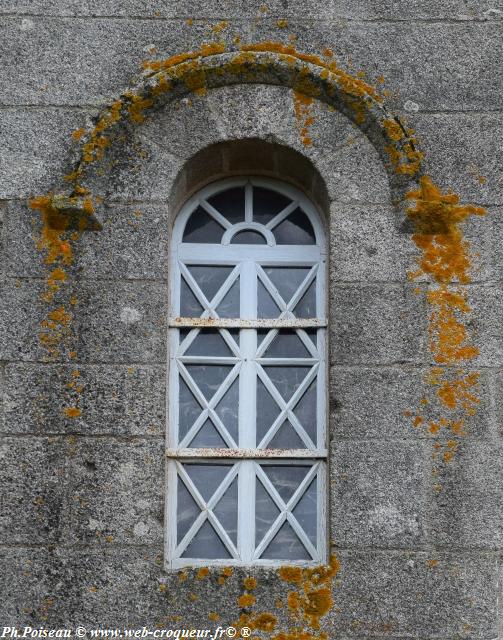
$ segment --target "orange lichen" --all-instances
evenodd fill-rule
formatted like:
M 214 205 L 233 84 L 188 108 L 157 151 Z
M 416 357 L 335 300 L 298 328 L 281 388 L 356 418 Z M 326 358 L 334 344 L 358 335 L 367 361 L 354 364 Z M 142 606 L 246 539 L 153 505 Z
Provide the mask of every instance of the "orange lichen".
M 198 571 L 196 575 L 196 579 L 198 580 L 202 580 L 206 578 L 209 574 L 209 569 L 206 567 L 201 567 Z
M 250 626 L 253 629 L 270 633 L 274 630 L 277 624 L 277 618 L 272 614 L 268 612 L 264 612 L 252 618 Z
M 254 590 L 257 586 L 257 582 L 256 578 L 249 576 L 244 579 L 243 582 L 245 589 L 250 590 Z
M 220 616 L 218 613 L 214 612 L 210 612 L 208 615 L 208 619 L 216 622 L 220 620 Z
M 276 23 L 278 27 L 283 29 L 288 27 L 288 21 L 285 19 L 278 19 Z
M 77 407 L 66 407 L 63 412 L 67 417 L 72 418 L 80 417 L 82 413 L 81 409 Z
M 80 140 L 83 136 L 85 134 L 85 130 L 84 128 L 80 128 L 72 132 L 72 137 L 76 140 Z
M 305 95 L 295 90 L 293 92 L 294 106 L 294 110 L 300 137 L 301 140 L 304 145 L 308 146 L 312 144 L 312 139 L 309 135 L 309 127 L 314 121 L 314 120 L 311 114 L 311 106 L 313 102 L 313 98 Z
M 178 574 L 178 578 L 180 582 L 185 582 L 188 578 L 188 573 L 185 571 L 180 571 Z
M 281 567 L 278 571 L 279 575 L 281 579 L 287 582 L 296 583 L 300 584 L 303 579 L 303 570 L 299 567 Z
M 437 388 L 436 397 L 440 406 L 449 411 L 462 410 L 467 415 L 474 415 L 479 400 L 476 393 L 479 377 L 478 372 L 465 372 L 460 369 L 460 365 L 475 358 L 480 351 L 472 342 L 462 318 L 471 311 L 465 291 L 459 286 L 470 282 L 469 268 L 471 263 L 468 243 L 463 237 L 460 224 L 470 217 L 485 215 L 485 210 L 481 207 L 461 204 L 459 196 L 453 193 L 443 193 L 427 175 L 420 179 L 419 189 L 408 193 L 405 197 L 414 202 L 414 206 L 408 208 L 407 213 L 414 225 L 413 241 L 421 252 L 418 262 L 418 269 L 410 275 L 413 279 L 426 274 L 436 282 L 437 286 L 426 294 L 427 300 L 432 309 L 429 318 L 429 347 L 437 366 L 431 369 L 425 381 Z M 464 435 L 464 418 L 451 419 L 429 420 L 428 431 L 435 436 L 443 427 L 450 428 L 455 435 Z M 453 458 L 453 450 L 444 452 L 443 461 L 448 462 Z
M 240 596 L 237 601 L 239 607 L 246 608 L 254 605 L 256 601 L 256 597 L 251 594 L 245 593 Z

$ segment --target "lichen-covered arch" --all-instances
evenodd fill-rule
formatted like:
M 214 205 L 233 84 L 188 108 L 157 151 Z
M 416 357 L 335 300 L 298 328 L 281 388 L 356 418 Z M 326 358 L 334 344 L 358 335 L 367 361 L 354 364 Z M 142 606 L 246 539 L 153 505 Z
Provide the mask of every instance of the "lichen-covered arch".
M 140 124 L 148 110 L 156 110 L 189 92 L 203 93 L 212 88 L 245 83 L 273 84 L 292 88 L 297 94 L 324 102 L 346 115 L 366 134 L 376 148 L 387 169 L 394 200 L 399 202 L 419 176 L 422 154 L 417 150 L 415 139 L 395 115 L 388 110 L 377 90 L 362 80 L 352 76 L 338 68 L 335 62 L 313 55 L 299 53 L 292 47 L 270 42 L 244 46 L 237 52 L 223 52 L 223 45 L 203 45 L 200 50 L 171 57 L 165 60 L 145 63 L 143 73 L 137 82 L 103 110 L 92 127 L 74 132 L 74 136 L 81 144 L 74 170 L 66 177 L 67 187 L 54 196 L 52 204 L 58 210 L 80 219 L 80 227 L 85 229 L 97 203 L 93 200 L 91 184 L 94 171 L 103 171 L 106 150 L 118 136 L 126 123 Z

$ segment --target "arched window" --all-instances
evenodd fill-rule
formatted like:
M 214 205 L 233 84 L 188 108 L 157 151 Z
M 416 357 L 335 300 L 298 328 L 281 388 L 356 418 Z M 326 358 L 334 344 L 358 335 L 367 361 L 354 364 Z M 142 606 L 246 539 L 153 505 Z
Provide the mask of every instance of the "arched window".
M 323 227 L 314 206 L 300 191 L 272 179 L 248 178 L 214 182 L 191 198 L 183 207 L 174 225 L 171 256 L 170 345 L 167 514 L 167 562 L 169 567 L 210 564 L 255 564 L 259 565 L 320 563 L 326 560 L 326 342 L 325 241 Z

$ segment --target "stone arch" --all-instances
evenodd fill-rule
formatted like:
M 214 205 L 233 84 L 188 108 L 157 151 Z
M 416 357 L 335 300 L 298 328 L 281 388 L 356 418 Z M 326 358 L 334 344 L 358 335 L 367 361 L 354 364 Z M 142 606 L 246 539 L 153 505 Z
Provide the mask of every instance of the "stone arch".
M 94 125 L 87 130 L 81 130 L 74 136 L 81 141 L 80 149 L 76 151 L 74 169 L 66 178 L 67 186 L 52 197 L 52 207 L 85 222 L 78 225 L 84 228 L 95 219 L 92 215 L 97 204 L 90 201 L 96 176 L 107 174 L 107 148 L 128 138 L 131 128 L 143 122 L 148 110 L 156 111 L 176 100 L 195 93 L 201 95 L 212 89 L 234 85 L 257 84 L 287 87 L 304 96 L 320 101 L 349 118 L 365 135 L 376 149 L 387 171 L 393 202 L 400 203 L 405 193 L 415 187 L 420 168 L 422 154 L 416 148 L 416 141 L 397 117 L 386 108 L 381 97 L 373 87 L 337 68 L 335 64 L 313 55 L 302 54 L 289 47 L 275 43 L 262 43 L 245 47 L 239 52 L 223 52 L 220 45 L 205 45 L 198 51 L 174 56 L 164 61 L 147 64 L 141 78 L 101 112 Z

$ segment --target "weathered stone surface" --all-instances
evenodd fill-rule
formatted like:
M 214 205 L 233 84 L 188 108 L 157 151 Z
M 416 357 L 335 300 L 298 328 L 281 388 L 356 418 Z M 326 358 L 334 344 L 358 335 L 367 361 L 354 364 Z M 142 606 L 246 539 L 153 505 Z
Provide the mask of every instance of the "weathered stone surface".
M 393 439 L 433 438 L 423 429 L 413 429 L 411 418 L 403 414 L 408 411 L 422 415 L 426 421 L 443 417 L 455 420 L 464 419 L 466 438 L 489 438 L 492 428 L 491 396 L 487 372 L 481 372 L 478 391 L 480 400 L 475 416 L 467 416 L 463 410 L 449 410 L 439 404 L 436 394 L 437 388 L 426 382 L 427 369 L 390 367 L 382 368 L 354 368 L 332 367 L 330 377 L 331 383 L 330 402 L 331 414 L 330 431 L 332 438 L 368 439 L 366 438 Z M 437 436 L 445 439 L 447 432 L 440 431 Z M 421 403 L 423 397 L 429 401 L 428 406 Z
M 503 498 L 501 490 L 501 482 L 503 471 L 503 447 L 501 441 L 479 443 L 469 442 L 461 439 L 451 461 L 447 463 L 441 462 L 441 452 L 433 463 L 439 473 L 430 484 L 437 485 L 430 491 L 429 506 L 428 531 L 429 543 L 448 548 L 462 548 L 501 549 L 503 545 Z
M 415 295 L 410 285 L 334 285 L 331 292 L 329 317 L 330 325 L 331 363 L 336 364 L 378 364 L 417 363 L 425 361 L 426 331 L 427 315 L 423 296 Z
M 369 282 L 374 281 L 407 281 L 407 271 L 414 267 L 414 259 L 417 253 L 409 234 L 403 231 L 403 215 L 391 206 L 342 204 L 334 202 L 331 207 L 330 260 L 331 272 L 335 281 Z
M 494 372 L 492 383 L 493 392 L 495 400 L 494 404 L 495 412 L 495 431 L 499 436 L 503 438 L 503 374 L 500 372 Z
M 382 87 L 390 92 L 385 101 L 394 108 L 399 108 L 407 101 L 415 102 L 426 110 L 487 110 L 500 108 L 499 89 L 502 75 L 497 71 L 502 43 L 501 35 L 502 21 L 449 24 L 433 22 L 415 23 L 400 22 L 378 23 L 371 22 L 319 21 L 314 26 L 307 21 L 290 21 L 287 30 L 278 29 L 276 21 L 259 22 L 250 34 L 252 41 L 280 40 L 288 43 L 288 34 L 296 34 L 295 46 L 300 51 L 320 54 L 329 47 L 340 66 L 354 73 L 364 70 L 367 80 L 374 84 L 381 75 L 385 81 Z
M 4 406 L 1 431 L 10 434 L 36 434 L 41 435 L 74 433 L 104 435 L 163 435 L 165 430 L 165 367 L 135 366 L 76 365 L 72 366 L 46 364 L 42 365 L 27 364 L 8 364 L 5 371 L 3 396 Z M 82 413 L 77 417 L 68 417 L 63 409 L 77 405 Z
M 89 116 L 87 111 L 80 109 L 75 110 L 48 108 L 38 109 L 22 108 L 2 109 L 2 117 L 0 121 L 0 138 L 2 146 L 0 157 L 0 173 L 2 177 L 0 185 L 0 198 L 23 198 L 48 192 L 54 185 L 63 183 L 63 175 L 71 170 L 71 151 L 75 144 L 71 136 L 72 131 L 85 125 Z
M 450 189 L 458 193 L 465 202 L 496 205 L 503 204 L 503 182 L 499 152 L 503 143 L 503 125 L 500 113 L 454 114 L 418 114 L 411 114 L 407 119 L 410 126 L 415 129 L 421 147 L 425 152 L 425 169 L 444 190 Z
M 31 439 L 3 437 L 0 443 L 0 480 L 3 494 L 0 521 L 0 542 L 4 544 L 9 543 L 33 544 L 59 541 L 64 519 L 63 513 L 66 493 L 65 442 L 43 438 Z
M 143 363 L 149 364 L 166 362 L 167 292 L 167 285 L 146 281 L 103 281 L 98 284 L 92 281 L 81 281 L 77 294 L 79 302 L 76 307 L 76 325 L 79 338 L 78 358 L 83 361 Z
M 55 598 L 54 561 L 55 552 L 53 547 L 38 547 L 30 548 L 2 547 L 0 551 L 0 558 L 3 578 L 0 582 L 0 595 L 2 606 L 3 619 L 10 621 L 12 625 L 24 625 L 33 627 L 34 620 L 44 626 L 51 623 L 56 625 L 61 619 L 55 612 L 54 608 L 57 603 Z
M 37 281 L 6 279 L 0 286 L 0 356 L 2 360 L 30 360 L 43 359 L 47 357 L 47 352 L 42 346 L 40 339 L 41 331 L 40 323 L 45 317 L 48 310 L 45 305 L 41 302 L 40 297 L 45 288 L 44 283 Z
M 475 338 L 475 343 L 480 350 L 480 354 L 474 362 L 483 366 L 501 366 L 503 359 L 503 330 L 501 320 L 502 315 L 503 295 L 502 287 L 498 284 L 488 283 L 482 286 L 468 286 L 468 300 L 473 310 L 468 325 Z
M 335 613 L 327 620 L 329 637 L 340 637 L 344 632 L 350 637 L 384 635 L 396 637 L 415 635 L 432 638 L 450 637 L 467 634 L 473 638 L 489 638 L 495 635 L 497 560 L 491 553 L 447 553 L 433 550 L 429 552 L 343 551 L 338 553 L 341 563 L 341 571 L 337 580 L 338 587 L 334 593 Z
M 191 27 L 182 20 L 170 22 L 168 30 L 162 20 L 135 20 L 128 29 L 123 20 L 85 20 L 81 18 L 30 18 L 31 25 L 22 29 L 22 18 L 9 17 L 4 20 L 2 37 L 13 44 L 5 53 L 6 71 L 1 89 L 6 103 L 58 104 L 97 103 L 128 85 L 129 77 L 138 70 L 140 61 L 146 57 L 144 46 L 154 45 L 160 53 L 168 55 L 194 49 L 211 34 L 211 30 L 196 22 Z M 318 23 L 315 28 L 310 24 L 292 22 L 287 32 L 297 34 L 297 46 L 301 50 L 322 52 L 326 47 L 331 47 L 341 64 L 351 58 L 353 68 L 369 70 L 369 60 L 379 61 L 376 76 L 383 74 L 392 89 L 400 91 L 402 99 L 416 102 L 429 109 L 456 109 L 499 108 L 499 78 L 492 73 L 497 69 L 501 46 L 500 28 L 497 23 L 424 24 Z M 243 41 L 287 40 L 285 30 L 278 27 L 276 20 L 255 22 L 251 29 L 247 24 L 241 35 Z M 414 72 L 403 77 L 402 62 L 414 58 Z M 237 25 L 224 31 L 223 36 L 231 40 L 235 32 L 242 30 Z M 443 67 L 438 66 L 436 55 L 441 40 Z M 40 86 L 48 89 L 41 95 Z M 459 79 L 457 83 L 452 82 L 453 75 Z
M 427 451 L 425 443 L 383 442 L 343 442 L 335 440 L 332 444 L 330 476 L 331 498 L 331 542 L 338 547 L 345 548 L 372 546 L 398 548 L 418 547 L 424 542 L 423 508 L 426 484 L 424 463 Z
M 150 544 L 163 542 L 164 439 L 117 441 L 105 439 L 88 439 L 74 438 L 69 446 L 67 468 L 70 483 L 67 503 L 65 507 L 62 537 L 66 543 L 78 542 Z

